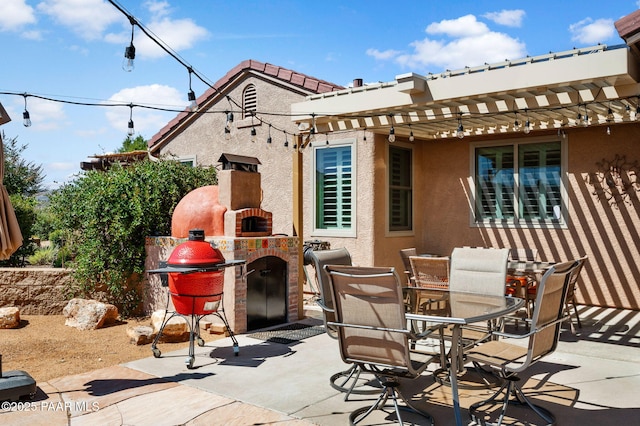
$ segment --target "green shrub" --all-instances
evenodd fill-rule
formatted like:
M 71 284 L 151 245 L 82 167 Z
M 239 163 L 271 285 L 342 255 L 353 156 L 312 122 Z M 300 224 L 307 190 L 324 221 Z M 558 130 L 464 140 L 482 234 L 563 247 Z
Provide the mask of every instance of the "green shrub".
M 48 247 L 42 248 L 36 250 L 34 254 L 28 257 L 27 260 L 30 265 L 47 265 L 52 266 L 57 255 L 58 250 L 54 247 Z
M 124 316 L 135 313 L 139 306 L 139 284 L 144 272 L 145 256 L 145 240 L 147 236 L 170 235 L 171 217 L 175 207 L 182 197 L 195 188 L 217 183 L 215 168 L 192 167 L 175 161 L 142 161 L 126 167 L 115 166 L 106 172 L 90 171 L 63 187 L 52 195 L 50 205 L 57 222 L 56 229 L 64 231 L 65 246 L 72 247 L 75 255 L 71 264 L 78 287 L 69 289 L 69 294 L 76 296 L 88 296 L 106 288 L 110 303 L 116 304 Z

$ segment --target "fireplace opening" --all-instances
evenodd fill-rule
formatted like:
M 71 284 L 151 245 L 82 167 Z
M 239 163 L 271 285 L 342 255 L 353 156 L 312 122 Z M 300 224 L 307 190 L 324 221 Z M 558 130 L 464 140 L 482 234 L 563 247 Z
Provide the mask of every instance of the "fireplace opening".
M 269 232 L 268 222 L 266 218 L 255 216 L 252 216 L 241 219 L 241 230 L 243 234 L 249 232 L 253 233 L 254 232 L 258 232 L 262 233 L 265 232 Z

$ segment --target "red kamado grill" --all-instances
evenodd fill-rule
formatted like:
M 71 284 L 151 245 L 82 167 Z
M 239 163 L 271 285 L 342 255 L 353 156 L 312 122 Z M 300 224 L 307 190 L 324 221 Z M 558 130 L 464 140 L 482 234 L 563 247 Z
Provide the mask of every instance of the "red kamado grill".
M 243 264 L 245 260 L 226 262 L 221 252 L 206 241 L 203 229 L 189 230 L 189 240 L 176 247 L 163 267 L 147 272 L 167 274 L 169 291 L 175 310 L 169 317 L 165 319 L 152 345 L 152 352 L 157 359 L 162 354 L 156 347 L 157 342 L 170 319 L 177 315 L 184 317 L 190 328 L 190 338 L 189 357 L 186 361 L 188 368 L 193 368 L 194 356 L 194 340 L 200 346 L 204 346 L 204 342 L 199 333 L 200 328 L 199 322 L 202 317 L 211 314 L 218 316 L 223 322 L 233 342 L 234 355 L 238 356 L 239 350 L 238 343 L 227 321 L 223 308 L 224 268 Z

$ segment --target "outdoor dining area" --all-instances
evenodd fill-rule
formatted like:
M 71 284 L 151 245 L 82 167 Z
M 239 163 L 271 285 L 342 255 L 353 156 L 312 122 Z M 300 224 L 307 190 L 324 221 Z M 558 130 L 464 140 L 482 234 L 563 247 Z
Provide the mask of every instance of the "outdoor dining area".
M 368 405 L 357 408 L 349 416 L 350 424 L 376 424 L 379 413 L 399 424 L 434 424 L 428 411 L 429 401 L 417 407 L 405 383 L 429 374 L 436 384 L 449 388 L 452 424 L 533 424 L 556 425 L 554 413 L 534 400 L 541 396 L 537 390 L 526 389 L 521 376 L 556 349 L 563 325 L 569 324 L 573 333 L 573 319 L 581 326 L 573 294 L 586 257 L 559 262 L 540 262 L 536 250 L 458 247 L 449 256 L 421 255 L 413 248 L 399 251 L 406 269 L 401 275 L 392 267 L 354 266 L 345 248 L 308 252 L 315 269 L 326 332 L 337 340 L 341 359 L 350 367 L 329 377 L 331 387 L 345 393 L 345 400 L 361 394 L 372 394 L 376 396 Z M 486 397 L 471 404 L 467 410 L 461 410 L 461 389 L 479 388 Z

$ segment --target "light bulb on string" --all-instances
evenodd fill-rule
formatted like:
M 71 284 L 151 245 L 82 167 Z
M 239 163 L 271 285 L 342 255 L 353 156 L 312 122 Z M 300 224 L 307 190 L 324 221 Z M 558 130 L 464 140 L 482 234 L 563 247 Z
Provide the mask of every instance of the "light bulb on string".
M 130 22 L 132 26 L 131 33 L 131 38 L 130 45 L 125 48 L 125 52 L 122 67 L 124 71 L 129 72 L 133 71 L 134 67 L 135 52 L 135 48 L 133 44 L 134 36 L 134 30 L 136 23 L 135 19 L 133 17 L 129 17 Z
M 462 123 L 461 117 L 462 113 L 459 113 L 458 121 L 458 125 L 456 131 L 456 135 L 459 139 L 463 139 L 465 135 L 464 133 L 464 129 Z
M 389 132 L 388 139 L 388 140 L 390 143 L 394 143 L 396 140 L 395 131 L 393 123 L 393 115 L 389 115 L 389 121 L 391 125 Z
M 226 114 L 226 119 L 225 128 L 229 130 L 230 132 L 234 119 L 234 117 L 233 112 L 229 111 L 227 111 Z
M 257 139 L 257 134 L 254 123 L 254 117 L 255 113 L 253 112 L 251 112 L 251 117 L 252 127 L 250 133 L 250 141 L 253 143 L 255 143 Z
M 521 125 L 518 119 L 517 112 L 517 111 L 514 112 L 515 116 L 515 122 L 514 120 L 513 130 L 515 131 L 519 131 L 521 126 Z
M 24 127 L 30 127 L 32 124 L 30 117 L 30 115 L 27 109 L 27 96 L 28 95 L 24 94 L 24 103 L 25 105 L 23 115 L 23 123 Z
M 127 133 L 129 137 L 131 137 L 135 134 L 134 123 L 132 119 L 133 105 L 131 104 L 129 105 L 130 109 L 130 118 L 128 124 L 128 129 Z
M 288 139 L 288 135 L 285 131 L 285 139 L 284 146 L 286 149 L 289 145 Z
M 526 121 L 524 126 L 524 130 L 523 130 L 525 134 L 529 134 L 531 130 L 531 122 L 530 122 L 527 109 L 525 109 L 526 117 Z
M 413 132 L 411 128 L 411 125 L 409 125 L 410 130 L 409 141 L 412 142 L 416 139 L 415 138 Z
M 193 90 L 192 89 L 192 75 L 193 71 L 191 67 L 188 68 L 189 78 L 189 88 L 188 95 L 189 107 L 192 112 L 193 112 L 197 111 L 198 107 L 196 96 Z
M 272 142 L 271 129 L 272 125 L 270 123 L 269 125 L 268 134 L 267 141 L 266 141 L 268 146 L 271 146 Z

